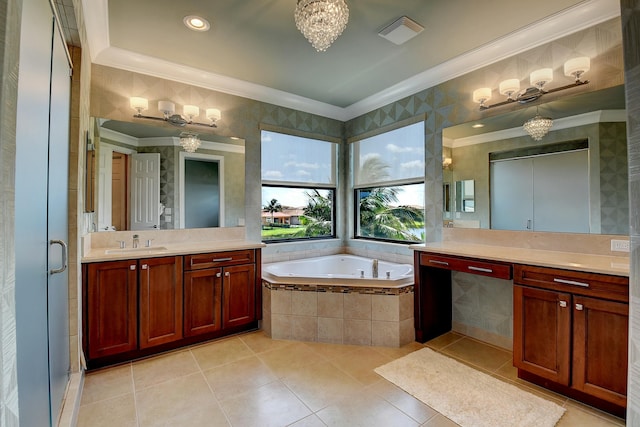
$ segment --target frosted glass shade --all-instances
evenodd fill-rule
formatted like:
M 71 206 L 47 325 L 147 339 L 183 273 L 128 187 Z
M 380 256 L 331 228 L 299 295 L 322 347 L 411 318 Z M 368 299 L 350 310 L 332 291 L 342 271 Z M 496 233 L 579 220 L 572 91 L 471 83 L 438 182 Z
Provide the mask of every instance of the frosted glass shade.
M 198 106 L 190 105 L 185 105 L 183 109 L 183 112 L 185 116 L 189 118 L 193 118 L 199 116 L 199 108 Z
M 473 93 L 473 102 L 479 103 L 482 104 L 487 101 L 491 99 L 491 88 L 485 87 L 486 88 L 482 88 L 476 89 Z
M 553 80 L 553 71 L 550 67 L 537 70 L 533 71 L 530 75 L 530 83 L 534 86 L 541 87 Z
M 138 97 L 131 97 L 130 100 L 130 107 L 139 112 L 143 111 L 148 109 L 148 101 L 146 98 Z
M 590 57 L 576 57 L 578 58 L 573 58 L 565 62 L 564 67 L 564 72 L 565 76 L 573 76 L 577 78 L 582 74 L 590 69 Z
M 520 81 L 517 79 L 510 79 L 502 81 L 499 85 L 499 92 L 500 94 L 509 96 L 510 99 L 512 95 L 520 90 Z
M 214 122 L 220 119 L 221 117 L 221 113 L 219 109 L 213 108 L 208 108 L 210 109 L 206 109 L 206 117 L 210 120 Z
M 158 110 L 167 116 L 173 115 L 175 112 L 175 104 L 169 101 L 159 101 L 158 104 Z

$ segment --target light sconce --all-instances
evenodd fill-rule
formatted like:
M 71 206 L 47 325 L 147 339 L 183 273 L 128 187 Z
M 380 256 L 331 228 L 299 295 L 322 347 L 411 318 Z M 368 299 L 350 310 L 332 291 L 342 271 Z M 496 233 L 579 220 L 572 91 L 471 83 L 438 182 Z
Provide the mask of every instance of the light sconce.
M 452 158 L 450 157 L 443 157 L 443 168 L 445 169 L 449 168 L 452 164 Z
M 133 117 L 140 118 L 165 121 L 175 126 L 182 127 L 186 125 L 193 125 L 217 128 L 216 122 L 221 119 L 221 113 L 219 109 L 211 108 L 206 109 L 206 117 L 211 121 L 207 124 L 193 121 L 199 117 L 200 113 L 199 107 L 192 105 L 185 105 L 183 108 L 183 115 L 175 114 L 175 103 L 168 101 L 158 101 L 158 109 L 163 115 L 163 117 L 146 116 L 141 113 L 148 109 L 148 99 L 139 97 L 130 97 L 130 106 L 137 112 Z
M 199 137 L 198 139 L 198 134 L 188 132 L 184 132 L 180 134 L 180 144 L 186 152 L 192 153 L 196 151 L 201 144 Z
M 574 78 L 574 82 L 567 85 L 551 89 L 546 89 L 547 84 L 553 81 L 553 69 L 549 68 L 539 69 L 531 72 L 529 80 L 531 86 L 521 91 L 520 88 L 520 80 L 516 79 L 509 79 L 502 81 L 499 85 L 499 94 L 507 96 L 506 100 L 491 105 L 487 105 L 487 101 L 491 100 L 491 88 L 484 88 L 476 89 L 473 93 L 473 101 L 480 104 L 480 109 L 483 110 L 516 102 L 523 104 L 537 100 L 543 95 L 547 93 L 552 93 L 582 85 L 589 83 L 589 80 L 581 80 L 581 76 L 590 69 L 590 57 L 578 57 L 566 61 L 564 65 L 564 72 L 565 76 Z

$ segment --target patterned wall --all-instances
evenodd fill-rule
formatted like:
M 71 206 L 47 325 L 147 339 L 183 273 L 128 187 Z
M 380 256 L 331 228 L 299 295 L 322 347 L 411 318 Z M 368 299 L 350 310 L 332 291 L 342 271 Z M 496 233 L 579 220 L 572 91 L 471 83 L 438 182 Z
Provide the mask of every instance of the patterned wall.
M 16 120 L 15 107 L 17 103 L 19 42 L 15 34 L 20 34 L 21 0 L 10 0 L 0 3 L 0 77 L 0 148 L 0 220 L 0 304 L 0 425 L 8 427 L 19 427 L 17 377 L 15 305 L 15 246 L 14 241 L 15 183 L 14 178 L 16 147 Z
M 601 230 L 602 234 L 614 234 L 629 235 L 629 220 L 628 165 L 627 142 L 626 123 L 601 123 L 599 136 L 600 152 L 600 200 L 601 210 L 600 214 Z
M 624 53 L 627 116 L 627 130 L 629 165 L 630 228 L 631 251 L 630 266 L 630 338 L 627 425 L 632 426 L 640 425 L 640 48 L 640 0 L 621 0 L 621 12 Z

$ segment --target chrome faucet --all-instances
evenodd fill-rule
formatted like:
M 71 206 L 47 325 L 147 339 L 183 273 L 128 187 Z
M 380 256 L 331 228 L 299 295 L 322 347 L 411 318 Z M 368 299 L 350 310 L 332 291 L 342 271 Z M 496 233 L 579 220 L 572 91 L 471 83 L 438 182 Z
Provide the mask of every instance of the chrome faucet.
M 133 248 L 138 248 L 139 242 L 139 236 L 138 234 L 134 234 L 133 237 Z
M 377 259 L 373 259 L 372 264 L 372 276 L 373 278 L 377 278 L 378 276 L 378 261 Z

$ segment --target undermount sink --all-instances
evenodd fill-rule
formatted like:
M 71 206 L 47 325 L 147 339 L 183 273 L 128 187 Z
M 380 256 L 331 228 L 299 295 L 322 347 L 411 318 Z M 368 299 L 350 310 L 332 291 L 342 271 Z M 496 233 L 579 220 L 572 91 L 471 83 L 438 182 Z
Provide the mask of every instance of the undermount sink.
M 114 254 L 137 253 L 148 253 L 162 251 L 168 249 L 163 246 L 155 246 L 153 247 L 147 247 L 129 248 L 125 248 L 109 249 L 105 250 L 105 254 Z

